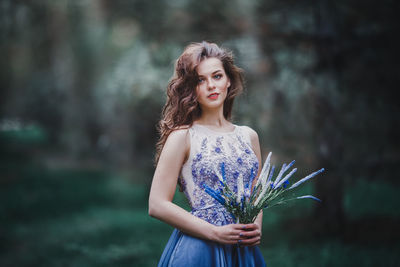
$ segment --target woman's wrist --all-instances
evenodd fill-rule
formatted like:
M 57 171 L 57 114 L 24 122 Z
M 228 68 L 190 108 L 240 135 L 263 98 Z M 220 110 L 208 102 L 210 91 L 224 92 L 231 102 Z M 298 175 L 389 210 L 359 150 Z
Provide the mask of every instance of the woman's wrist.
M 217 241 L 217 226 L 216 226 L 212 224 L 210 224 L 210 229 L 207 234 L 208 234 L 207 236 L 208 240 L 215 242 Z

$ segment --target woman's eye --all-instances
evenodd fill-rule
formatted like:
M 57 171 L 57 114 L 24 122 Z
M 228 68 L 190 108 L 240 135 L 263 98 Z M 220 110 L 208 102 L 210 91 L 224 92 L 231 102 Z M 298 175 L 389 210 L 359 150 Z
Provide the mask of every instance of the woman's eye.
M 223 77 L 222 76 L 221 74 L 218 74 L 214 76 L 215 79 L 219 79 Z
M 203 78 L 199 78 L 198 81 L 198 83 L 201 83 L 205 80 Z

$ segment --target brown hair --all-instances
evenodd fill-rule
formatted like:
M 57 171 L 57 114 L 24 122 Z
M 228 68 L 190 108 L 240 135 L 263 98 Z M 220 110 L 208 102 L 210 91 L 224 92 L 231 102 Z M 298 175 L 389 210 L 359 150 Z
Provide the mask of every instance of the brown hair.
M 174 73 L 167 87 L 167 98 L 166 103 L 162 111 L 162 118 L 159 122 L 158 129 L 160 136 L 156 146 L 156 153 L 155 160 L 157 164 L 162 149 L 170 133 L 182 126 L 190 127 L 197 118 L 201 117 L 201 111 L 200 106 L 197 101 L 196 89 L 198 81 L 197 67 L 202 60 L 209 58 L 218 58 L 222 63 L 226 74 L 230 80 L 231 84 L 228 90 L 227 96 L 224 102 L 223 112 L 225 119 L 230 120 L 233 106 L 234 98 L 243 91 L 243 82 L 242 69 L 234 65 L 233 56 L 232 52 L 222 48 L 214 43 L 204 41 L 200 43 L 193 43 L 187 46 L 181 56 L 176 60 Z

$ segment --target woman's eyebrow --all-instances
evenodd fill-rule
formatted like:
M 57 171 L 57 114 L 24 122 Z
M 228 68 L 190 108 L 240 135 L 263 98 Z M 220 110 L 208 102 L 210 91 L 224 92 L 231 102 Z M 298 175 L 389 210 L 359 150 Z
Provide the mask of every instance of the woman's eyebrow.
M 211 74 L 215 74 L 219 72 L 221 72 L 223 71 L 219 69 L 215 71 Z
M 222 70 L 220 69 L 216 70 L 215 71 L 210 74 L 213 75 L 219 72 L 222 72 Z M 204 76 L 207 74 L 198 74 L 198 76 Z

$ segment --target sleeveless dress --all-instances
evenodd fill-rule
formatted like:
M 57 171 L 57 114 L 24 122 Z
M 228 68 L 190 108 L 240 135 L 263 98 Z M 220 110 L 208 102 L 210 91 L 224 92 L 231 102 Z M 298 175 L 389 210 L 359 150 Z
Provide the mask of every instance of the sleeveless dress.
M 237 193 L 237 179 L 243 179 L 244 184 L 248 182 L 252 175 L 252 171 L 257 172 L 259 167 L 257 158 L 251 147 L 250 137 L 244 126 L 234 125 L 235 129 L 230 132 L 218 132 L 201 125 L 195 124 L 189 128 L 190 140 L 190 153 L 188 158 L 181 170 L 179 181 L 192 209 L 192 214 L 212 224 L 220 226 L 235 223 L 234 219 L 221 204 L 205 192 L 203 185 L 206 184 L 214 189 L 219 187 L 219 179 L 221 164 L 225 164 L 225 174 L 228 186 Z M 194 266 L 214 267 L 241 267 L 266 266 L 258 246 L 252 247 L 222 244 L 194 237 L 186 234 L 175 228 L 162 255 L 158 267 L 168 266 L 175 267 L 183 266 L 188 267 Z

